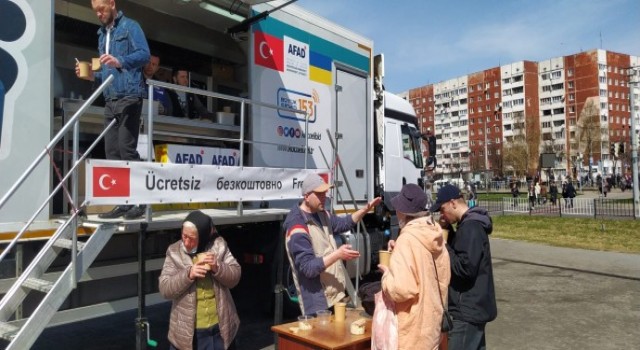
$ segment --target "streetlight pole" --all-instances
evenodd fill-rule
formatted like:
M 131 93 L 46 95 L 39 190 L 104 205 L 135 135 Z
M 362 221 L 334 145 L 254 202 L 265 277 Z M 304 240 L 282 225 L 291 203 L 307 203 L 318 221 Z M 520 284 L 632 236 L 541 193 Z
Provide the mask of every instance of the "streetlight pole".
M 640 67 L 632 67 L 629 81 L 630 93 L 630 103 L 631 119 L 630 123 L 631 129 L 631 145 L 633 188 L 634 218 L 635 217 L 639 206 L 639 194 L 638 163 L 638 156 L 637 152 L 638 144 L 638 137 L 636 133 L 636 115 L 637 113 L 635 109 L 635 89 L 638 85 L 638 76 L 640 72 Z
M 488 195 L 489 190 L 488 171 L 489 166 L 488 163 L 488 154 L 487 139 L 487 135 L 486 120 L 483 120 L 483 127 L 485 130 L 483 131 L 484 137 L 484 146 L 485 166 L 485 190 Z

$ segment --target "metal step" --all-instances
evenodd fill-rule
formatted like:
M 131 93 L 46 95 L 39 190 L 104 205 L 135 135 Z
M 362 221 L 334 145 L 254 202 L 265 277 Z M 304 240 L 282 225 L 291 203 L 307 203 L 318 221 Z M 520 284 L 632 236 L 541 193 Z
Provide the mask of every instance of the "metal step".
M 19 327 L 14 326 L 4 322 L 0 322 L 0 338 L 11 341 L 15 336 L 19 330 Z
M 60 238 L 52 244 L 56 247 L 62 248 L 70 250 L 72 249 L 73 241 L 70 239 L 62 238 Z M 77 252 L 81 251 L 84 247 L 85 243 L 80 241 L 76 241 L 77 247 Z
M 39 291 L 44 293 L 48 293 L 52 288 L 54 283 L 46 280 L 35 278 L 27 278 L 22 285 L 33 290 Z
M 11 341 L 5 350 L 20 350 L 30 348 L 75 286 L 74 276 L 81 277 L 110 239 L 117 229 L 117 225 L 109 224 L 103 224 L 98 227 L 85 243 L 78 242 L 77 267 L 82 270 L 75 271 L 73 264 L 69 263 L 64 271 L 60 274 L 55 282 L 44 280 L 41 277 L 57 256 L 58 250 L 50 248 L 55 246 L 68 248 L 72 247 L 72 241 L 67 239 L 64 231 L 57 232 L 45 245 L 42 250 L 33 260 L 16 282 L 0 301 L 0 322 L 8 322 L 17 308 L 32 290 L 46 293 L 38 306 L 19 328 L 5 323 L 0 323 L 0 337 Z

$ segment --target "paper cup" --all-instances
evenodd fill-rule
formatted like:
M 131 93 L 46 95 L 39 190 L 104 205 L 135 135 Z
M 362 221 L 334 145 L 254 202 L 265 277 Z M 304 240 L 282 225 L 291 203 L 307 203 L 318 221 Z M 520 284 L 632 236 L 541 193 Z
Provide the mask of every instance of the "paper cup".
M 101 65 L 100 59 L 98 58 L 92 58 L 92 60 L 91 67 L 93 71 L 98 71 L 100 69 Z
M 204 260 L 208 253 L 200 253 L 196 255 L 196 263 L 200 262 L 200 261 Z M 211 271 L 211 266 L 208 264 L 204 264 L 203 266 L 209 271 Z
M 341 302 L 334 304 L 335 321 L 338 322 L 344 322 L 346 317 L 346 303 L 342 302 Z
M 89 78 L 90 76 L 90 63 L 85 61 L 82 61 L 78 63 L 79 69 L 79 77 L 82 78 Z
M 384 266 L 389 267 L 391 252 L 389 251 L 384 250 L 380 250 L 379 253 L 379 263 Z

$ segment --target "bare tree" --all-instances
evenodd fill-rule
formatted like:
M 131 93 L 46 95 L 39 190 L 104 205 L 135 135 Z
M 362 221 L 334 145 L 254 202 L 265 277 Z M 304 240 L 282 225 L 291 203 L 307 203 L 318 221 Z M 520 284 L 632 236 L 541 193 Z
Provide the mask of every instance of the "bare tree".
M 503 145 L 502 154 L 502 161 L 504 172 L 511 172 L 515 176 L 519 178 L 527 175 L 528 169 L 529 150 L 527 146 L 525 125 L 524 118 L 524 114 L 514 114 L 513 133 L 513 137 L 507 139 Z
M 577 130 L 578 152 L 584 153 L 584 159 L 588 160 L 592 158 L 595 159 L 601 159 L 602 139 L 602 135 L 600 123 L 600 111 L 594 97 L 589 97 L 586 101 L 584 106 L 580 113 L 577 123 Z M 591 175 L 592 169 L 591 163 L 589 160 L 589 175 Z M 593 156 L 597 154 L 597 158 Z

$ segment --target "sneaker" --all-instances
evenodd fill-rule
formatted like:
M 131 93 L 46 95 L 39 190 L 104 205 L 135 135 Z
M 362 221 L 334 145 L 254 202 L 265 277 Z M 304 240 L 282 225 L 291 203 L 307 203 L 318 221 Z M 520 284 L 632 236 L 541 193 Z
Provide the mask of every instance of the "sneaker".
M 132 206 L 128 205 L 121 205 L 119 206 L 115 206 L 111 211 L 104 213 L 99 214 L 98 217 L 102 219 L 112 219 L 117 218 L 122 216 L 130 210 Z
M 142 217 L 145 213 L 146 209 L 146 205 L 141 205 L 137 206 L 134 206 L 129 209 L 124 215 L 124 219 L 129 220 L 137 219 L 138 218 Z

